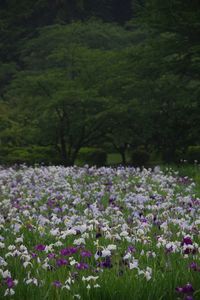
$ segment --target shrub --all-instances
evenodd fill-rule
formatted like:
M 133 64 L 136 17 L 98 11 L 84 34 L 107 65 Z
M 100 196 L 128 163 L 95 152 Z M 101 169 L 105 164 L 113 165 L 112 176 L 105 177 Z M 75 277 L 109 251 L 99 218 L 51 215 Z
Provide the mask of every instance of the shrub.
M 187 154 L 186 156 L 189 163 L 194 163 L 196 160 L 199 164 L 200 162 L 200 146 L 189 146 L 187 150 Z
M 39 146 L 33 145 L 35 146 L 29 147 L 30 161 L 31 164 L 42 164 L 40 163 L 47 164 L 51 163 L 56 164 L 59 160 L 58 155 L 56 151 L 51 148 L 53 147 L 47 146 Z
M 181 160 L 184 156 L 184 150 L 182 149 L 173 149 L 167 148 L 162 151 L 162 158 L 165 164 L 166 163 L 174 163 L 179 164 Z
M 40 146 L 32 145 L 34 146 L 24 147 L 4 147 L 0 149 L 0 164 L 5 164 L 9 165 L 16 164 L 22 164 L 24 163 L 28 165 L 40 164 L 42 163 L 46 165 L 47 164 L 51 163 L 55 164 L 59 161 L 57 154 L 52 148 L 53 147 L 45 146 Z
M 82 163 L 87 164 L 90 166 L 95 165 L 98 167 L 105 165 L 107 160 L 107 154 L 103 149 L 95 148 L 82 148 L 79 153 L 78 158 Z
M 10 148 L 9 147 L 1 146 L 0 149 L 0 164 L 2 165 L 6 164 L 6 157 L 8 154 L 10 150 Z
M 28 149 L 18 147 L 14 147 L 8 146 L 10 147 L 1 147 L 0 150 L 0 163 L 4 165 L 7 165 L 27 163 L 29 159 L 29 154 L 27 150 Z
M 132 150 L 131 157 L 131 163 L 135 166 L 143 166 L 147 165 L 147 162 L 148 164 L 150 158 L 150 154 L 143 148 L 142 147 L 137 149 L 133 151 Z
M 24 163 L 29 164 L 30 159 L 30 155 L 27 149 L 23 148 L 15 148 L 11 150 L 5 158 L 6 163 L 11 164 L 22 164 Z

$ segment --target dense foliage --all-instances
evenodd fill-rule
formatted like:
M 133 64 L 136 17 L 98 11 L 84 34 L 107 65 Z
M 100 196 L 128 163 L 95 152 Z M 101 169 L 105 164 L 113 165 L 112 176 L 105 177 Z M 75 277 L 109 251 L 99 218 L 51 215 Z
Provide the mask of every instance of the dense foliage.
M 48 147 L 43 153 L 43 162 L 47 163 L 54 160 L 47 155 L 49 147 L 59 163 L 73 165 L 82 147 L 93 147 L 120 153 L 123 163 L 127 164 L 127 152 L 132 152 L 141 146 L 147 152 L 159 155 L 166 161 L 177 161 L 186 156 L 188 147 L 200 145 L 200 82 L 199 78 L 200 56 L 199 38 L 200 34 L 200 4 L 198 0 L 172 0 L 168 1 L 156 0 L 139 0 L 122 2 L 117 0 L 101 1 L 80 0 L 74 1 L 67 0 L 51 1 L 27 1 L 3 0 L 0 5 L 0 80 L 0 154 L 1 164 L 20 160 L 20 155 L 29 147 Z

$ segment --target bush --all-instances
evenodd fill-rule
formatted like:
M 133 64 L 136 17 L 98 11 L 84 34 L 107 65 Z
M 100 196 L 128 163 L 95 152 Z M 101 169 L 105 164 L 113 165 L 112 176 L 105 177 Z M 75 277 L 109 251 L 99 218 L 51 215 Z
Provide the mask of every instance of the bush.
M 0 147 L 0 164 L 3 165 L 6 163 L 5 159 L 8 154 L 10 150 L 10 148 L 9 147 L 1 146 Z
M 186 156 L 189 163 L 194 163 L 196 160 L 199 164 L 200 162 L 200 146 L 189 146 L 187 150 L 187 154 Z
M 12 165 L 15 164 L 22 164 L 24 163 L 28 165 L 41 164 L 43 164 L 42 163 L 46 165 L 50 163 L 56 164 L 58 160 L 57 153 L 51 148 L 53 147 L 45 146 L 40 146 L 32 145 L 34 146 L 24 147 L 1 147 L 0 152 L 0 164 Z
M 172 163 L 179 164 L 181 160 L 184 156 L 184 151 L 181 149 L 167 149 L 166 147 L 166 149 L 162 151 L 162 158 L 164 162 L 164 163 L 168 163 L 168 164 Z
M 131 163 L 135 166 L 143 166 L 147 165 L 147 162 L 148 164 L 150 158 L 150 154 L 143 148 L 139 148 L 135 150 L 131 153 Z
M 97 148 L 82 148 L 79 153 L 78 158 L 82 163 L 87 164 L 90 166 L 95 165 L 98 167 L 105 165 L 106 165 L 107 159 L 107 154 L 104 150 Z
M 57 152 L 49 146 L 39 146 L 33 145 L 35 146 L 29 147 L 30 160 L 31 164 L 42 164 L 40 163 L 47 164 L 51 163 L 56 164 L 59 160 Z
M 30 160 L 30 155 L 27 149 L 21 148 L 14 148 L 16 149 L 12 149 L 5 158 L 5 162 L 12 165 L 13 164 L 21 164 L 26 163 L 24 164 L 29 164 Z
M 27 163 L 27 162 L 29 159 L 29 155 L 27 150 L 23 148 L 15 147 L 11 147 L 11 146 L 9 147 L 1 147 L 0 150 L 0 164 L 7 165 Z

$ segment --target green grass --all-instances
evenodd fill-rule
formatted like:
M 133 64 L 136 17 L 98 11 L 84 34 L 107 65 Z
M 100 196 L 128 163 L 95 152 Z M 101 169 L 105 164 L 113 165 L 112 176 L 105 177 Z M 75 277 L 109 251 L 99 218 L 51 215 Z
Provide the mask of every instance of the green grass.
M 109 153 L 107 156 L 107 165 L 110 166 L 114 165 L 118 165 L 122 163 L 121 156 L 119 153 Z M 78 158 L 75 162 L 76 165 L 79 166 L 84 166 L 85 164 L 84 162 L 79 159 Z
M 107 158 L 107 166 L 113 166 L 122 164 L 122 159 L 120 154 L 118 153 L 108 153 Z M 76 165 L 81 166 L 85 165 L 83 164 L 85 163 L 80 160 L 76 160 Z M 129 163 L 130 159 L 130 155 L 128 154 L 127 154 L 127 160 Z
M 118 153 L 109 153 L 107 157 L 107 165 L 116 165 L 121 163 L 122 162 L 121 157 L 122 156 Z

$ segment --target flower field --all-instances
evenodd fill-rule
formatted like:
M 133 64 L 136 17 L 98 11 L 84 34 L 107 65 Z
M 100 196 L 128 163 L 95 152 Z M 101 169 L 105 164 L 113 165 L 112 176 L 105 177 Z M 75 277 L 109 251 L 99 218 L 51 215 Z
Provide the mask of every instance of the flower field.
M 111 168 L 45 167 L 30 167 L 22 166 L 18 168 L 0 169 L 0 299 L 6 298 L 23 300 L 30 299 L 70 299 L 115 299 L 154 300 L 181 299 L 185 300 L 200 299 L 200 199 L 196 193 L 195 184 L 186 177 L 179 177 L 177 173 L 171 170 L 165 175 L 159 168 L 142 170 L 128 167 Z

